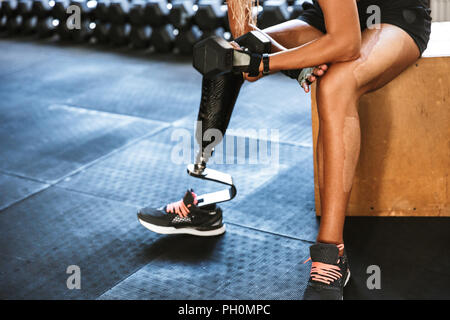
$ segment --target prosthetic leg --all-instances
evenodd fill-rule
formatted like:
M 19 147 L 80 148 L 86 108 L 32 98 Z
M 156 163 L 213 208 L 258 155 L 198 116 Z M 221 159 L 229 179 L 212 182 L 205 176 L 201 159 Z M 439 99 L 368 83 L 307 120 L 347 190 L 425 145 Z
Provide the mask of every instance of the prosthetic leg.
M 187 171 L 191 176 L 202 179 L 212 181 L 226 185 L 229 188 L 222 190 L 197 196 L 198 206 L 205 206 L 231 200 L 235 197 L 237 191 L 232 179 L 231 175 L 214 170 L 206 168 L 206 165 L 213 152 L 214 148 L 221 142 L 225 134 L 239 93 L 244 80 L 241 72 L 228 71 L 213 77 L 204 76 L 202 83 L 202 94 L 197 121 L 196 134 L 196 140 L 199 146 L 199 150 L 194 164 L 188 165 Z M 261 54 L 266 53 L 270 53 L 271 45 L 270 39 L 263 33 L 256 31 L 252 31 L 234 40 L 242 47 L 253 53 Z M 201 57 L 196 59 L 196 55 L 194 52 L 194 67 L 199 60 L 206 59 L 210 59 L 203 61 L 205 64 L 218 62 L 226 59 L 226 55 L 222 55 L 213 47 L 207 50 L 199 44 L 198 51 Z M 217 58 L 212 59 L 209 55 L 212 55 Z
M 234 198 L 236 194 L 236 188 L 233 182 L 231 175 L 214 170 L 206 168 L 207 162 L 212 155 L 215 146 L 219 144 L 226 132 L 239 92 L 244 81 L 241 73 L 237 74 L 230 72 L 211 78 L 204 77 L 202 83 L 202 94 L 198 116 L 195 136 L 199 146 L 199 150 L 196 157 L 195 163 L 188 165 L 187 171 L 191 176 L 220 183 L 228 186 L 230 188 L 197 196 L 199 206 L 205 206 L 210 204 L 228 201 Z
M 199 150 L 194 164 L 189 164 L 187 170 L 188 174 L 194 177 L 206 180 L 217 182 L 228 186 L 228 189 L 197 196 L 198 202 L 198 206 L 203 206 L 228 201 L 234 198 L 237 192 L 231 175 L 214 170 L 206 168 L 207 162 L 212 155 L 215 146 L 221 142 L 225 134 L 241 87 L 244 81 L 241 73 L 236 73 L 229 71 L 214 77 L 203 76 L 202 85 L 202 94 L 199 113 L 197 119 L 196 140 L 199 145 Z M 266 53 L 270 53 L 271 47 L 271 41 L 265 34 L 259 31 L 252 31 L 235 40 L 239 45 L 253 53 L 261 54 Z M 215 41 L 212 41 L 208 50 L 208 44 L 199 45 L 198 51 L 198 55 L 194 54 L 194 68 L 198 63 L 201 67 L 208 66 L 206 69 L 221 69 L 217 66 L 213 66 L 216 62 L 226 59 L 226 55 L 217 50 L 213 45 Z M 303 81 L 307 81 L 309 70 L 292 70 L 285 74 L 297 80 L 302 86 Z M 210 58 L 208 54 L 216 54 L 214 59 Z

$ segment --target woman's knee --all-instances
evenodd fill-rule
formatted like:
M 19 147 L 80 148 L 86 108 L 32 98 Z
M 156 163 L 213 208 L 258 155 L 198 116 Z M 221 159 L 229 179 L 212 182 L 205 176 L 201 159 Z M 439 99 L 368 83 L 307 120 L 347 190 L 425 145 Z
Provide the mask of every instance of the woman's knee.
M 354 68 L 354 64 L 351 62 L 347 62 L 343 63 L 337 63 L 330 66 L 326 74 L 320 78 L 317 83 L 317 96 L 319 112 L 319 115 L 322 119 L 333 118 L 340 113 L 345 113 L 349 105 L 349 104 L 360 98 L 361 93 L 353 72 Z

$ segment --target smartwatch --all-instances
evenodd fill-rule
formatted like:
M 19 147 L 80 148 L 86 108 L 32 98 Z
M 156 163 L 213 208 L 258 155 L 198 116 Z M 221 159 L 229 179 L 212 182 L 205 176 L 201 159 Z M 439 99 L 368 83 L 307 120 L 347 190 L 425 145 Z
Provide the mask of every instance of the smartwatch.
M 262 56 L 263 66 L 263 75 L 267 75 L 270 74 L 269 61 L 269 55 L 268 53 L 264 53 Z

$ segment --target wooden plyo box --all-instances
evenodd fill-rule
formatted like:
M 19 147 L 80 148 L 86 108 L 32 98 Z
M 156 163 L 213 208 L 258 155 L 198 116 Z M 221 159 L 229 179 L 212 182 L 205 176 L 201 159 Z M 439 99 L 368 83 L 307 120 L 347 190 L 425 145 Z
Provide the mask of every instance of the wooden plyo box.
M 361 126 L 361 150 L 359 162 L 347 211 L 347 216 L 450 216 L 450 182 L 449 178 L 450 168 L 450 23 L 433 23 L 431 40 L 428 48 L 423 57 L 394 80 L 383 88 L 362 97 L 359 107 Z M 320 216 L 320 200 L 316 162 L 316 146 L 318 131 L 318 119 L 314 85 L 312 91 L 312 120 L 314 148 L 316 214 Z

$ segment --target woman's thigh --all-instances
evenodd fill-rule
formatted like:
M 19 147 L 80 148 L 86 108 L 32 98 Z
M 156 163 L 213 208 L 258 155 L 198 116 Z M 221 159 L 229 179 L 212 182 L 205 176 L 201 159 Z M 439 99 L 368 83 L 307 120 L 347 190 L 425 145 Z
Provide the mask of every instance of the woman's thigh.
M 334 72 L 338 72 L 342 68 L 352 73 L 348 75 L 353 78 L 354 83 L 361 94 L 376 90 L 388 83 L 416 61 L 420 56 L 420 52 L 415 42 L 405 31 L 398 27 L 388 24 L 381 24 L 377 29 L 366 29 L 362 35 L 362 44 L 360 56 L 357 60 L 341 63 L 331 67 L 327 75 Z M 345 84 L 345 78 L 341 79 Z
M 276 25 L 267 28 L 263 30 L 265 32 L 276 41 L 284 47 L 288 49 L 297 47 L 303 45 L 316 39 L 323 35 L 321 31 L 315 28 L 303 21 L 296 19 L 298 20 L 292 20 Z
M 337 120 L 349 115 L 357 117 L 358 113 L 356 103 L 361 95 L 379 88 L 388 83 L 419 58 L 420 54 L 417 46 L 410 36 L 400 28 L 392 25 L 382 24 L 379 29 L 365 30 L 362 35 L 362 44 L 359 58 L 351 61 L 335 63 L 331 64 L 326 74 L 319 78 L 317 88 L 319 115 L 322 119 Z

